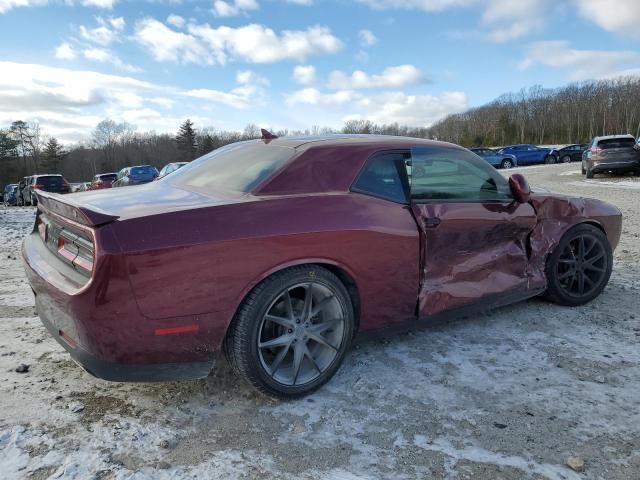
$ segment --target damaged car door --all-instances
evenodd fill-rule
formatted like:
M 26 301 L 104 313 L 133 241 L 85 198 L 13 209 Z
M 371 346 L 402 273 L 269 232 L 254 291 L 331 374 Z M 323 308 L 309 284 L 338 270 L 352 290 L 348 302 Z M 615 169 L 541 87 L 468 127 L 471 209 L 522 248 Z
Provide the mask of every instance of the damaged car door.
M 422 274 L 419 295 L 419 313 L 422 318 L 429 318 L 444 312 L 485 303 L 507 303 L 520 294 L 525 298 L 528 290 L 528 237 L 536 223 L 536 214 L 531 204 L 514 201 L 508 181 L 493 168 L 468 151 L 453 147 L 412 148 L 410 179 L 411 208 L 422 232 L 421 257 Z

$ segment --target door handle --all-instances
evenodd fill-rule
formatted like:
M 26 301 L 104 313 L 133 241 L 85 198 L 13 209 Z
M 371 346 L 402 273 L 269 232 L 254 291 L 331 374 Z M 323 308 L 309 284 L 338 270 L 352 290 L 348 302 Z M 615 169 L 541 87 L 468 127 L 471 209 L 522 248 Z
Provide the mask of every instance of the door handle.
M 434 228 L 438 226 L 441 222 L 441 220 L 437 217 L 433 217 L 429 218 L 425 218 L 425 227 L 428 228 Z

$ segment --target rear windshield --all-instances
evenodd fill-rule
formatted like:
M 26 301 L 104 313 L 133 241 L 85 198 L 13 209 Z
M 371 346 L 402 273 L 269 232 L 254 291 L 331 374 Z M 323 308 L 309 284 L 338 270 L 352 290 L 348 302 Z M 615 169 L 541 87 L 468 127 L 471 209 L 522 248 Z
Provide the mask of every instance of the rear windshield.
M 45 185 L 45 187 L 56 186 L 62 185 L 64 181 L 62 176 L 38 176 L 35 180 L 35 184 Z
M 632 147 L 636 144 L 635 139 L 631 138 L 619 138 L 615 139 L 610 139 L 602 140 L 598 142 L 598 147 L 605 149 L 609 149 L 629 147 Z
M 167 177 L 177 185 L 208 191 L 230 191 L 246 193 L 250 192 L 294 155 L 294 148 L 270 145 L 261 142 L 239 143 L 229 145 L 216 150 L 186 165 Z
M 117 175 L 115 174 L 109 174 L 107 175 L 100 175 L 100 180 L 104 182 L 111 181 L 115 181 L 117 177 Z
M 131 172 L 129 172 L 133 175 L 153 175 L 158 171 L 154 168 L 156 167 L 148 166 L 138 166 L 140 167 L 135 167 L 131 168 Z

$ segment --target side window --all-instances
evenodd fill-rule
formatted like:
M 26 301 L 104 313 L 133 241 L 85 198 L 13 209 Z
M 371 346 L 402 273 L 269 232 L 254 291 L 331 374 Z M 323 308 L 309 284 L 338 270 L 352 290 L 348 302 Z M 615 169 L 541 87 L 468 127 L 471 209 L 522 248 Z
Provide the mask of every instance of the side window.
M 511 193 L 507 180 L 489 165 L 472 154 L 464 150 L 440 148 L 417 148 L 412 150 L 411 193 L 411 199 L 419 201 L 439 200 L 452 201 L 511 201 Z
M 352 190 L 358 192 L 368 194 L 401 203 L 406 203 L 407 200 L 403 183 L 400 173 L 405 167 L 405 159 L 407 155 L 400 153 L 380 153 L 369 159 L 363 170 L 358 177 L 353 185 Z

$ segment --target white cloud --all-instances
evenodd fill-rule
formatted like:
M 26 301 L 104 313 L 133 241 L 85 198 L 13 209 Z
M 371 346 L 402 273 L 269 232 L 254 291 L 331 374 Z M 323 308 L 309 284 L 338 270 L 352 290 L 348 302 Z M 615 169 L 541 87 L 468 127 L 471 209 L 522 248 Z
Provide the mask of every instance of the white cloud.
M 632 36 L 638 36 L 640 33 L 638 26 L 640 25 L 640 2 L 637 0 L 617 0 L 613 2 L 610 0 L 572 0 L 579 13 L 586 19 L 591 21 L 609 32 L 628 34 Z
M 72 60 L 76 58 L 77 54 L 72 46 L 67 42 L 63 42 L 56 48 L 55 53 L 55 57 L 59 59 Z
M 172 25 L 177 28 L 183 28 L 186 22 L 184 18 L 178 15 L 172 14 L 171 14 L 166 18 L 166 23 Z
M 315 88 L 311 87 L 296 91 L 286 96 L 286 100 L 289 105 L 303 104 L 332 106 L 335 105 L 342 105 L 360 98 L 360 94 L 353 91 L 340 91 L 333 93 L 323 93 Z
M 187 114 L 201 125 L 212 124 L 212 120 L 198 113 L 217 105 L 229 106 L 238 109 L 259 104 L 262 91 L 259 85 L 240 85 L 229 92 L 201 89 L 185 91 L 175 87 L 137 80 L 128 76 L 109 75 L 90 71 L 59 68 L 40 65 L 0 61 L 0 71 L 9 71 L 13 74 L 0 76 L 0 124 L 7 124 L 18 118 L 28 121 L 39 121 L 46 132 L 66 142 L 86 139 L 96 124 L 106 116 L 118 121 L 126 121 L 138 125 L 142 130 L 174 131 Z M 185 109 L 170 117 L 159 110 L 172 108 L 178 104 Z
M 236 75 L 236 82 L 241 85 L 250 85 L 269 86 L 270 84 L 269 80 L 265 77 L 254 72 L 250 70 L 243 71 L 238 71 Z
M 295 81 L 299 84 L 304 85 L 310 85 L 315 82 L 316 74 L 316 70 L 314 66 L 310 65 L 297 65 L 293 71 L 293 77 Z
M 475 0 L 358 0 L 359 2 L 376 9 L 394 9 L 423 10 L 429 12 L 437 12 L 442 11 L 451 7 L 458 7 L 467 6 L 477 2 Z
M 81 2 L 83 6 L 100 8 L 107 9 L 112 9 L 113 7 L 117 2 L 117 0 L 82 0 Z
M 368 119 L 378 123 L 396 123 L 417 127 L 427 127 L 448 115 L 465 111 L 468 107 L 466 96 L 463 92 L 445 92 L 439 96 L 429 95 L 408 95 L 402 92 L 391 92 L 361 99 L 358 103 L 357 108 L 359 112 L 349 118 L 357 118 Z
M 368 96 L 352 90 L 343 90 L 332 93 L 323 93 L 315 88 L 306 88 L 292 92 L 286 98 L 286 103 L 292 106 L 301 104 L 320 109 L 316 113 L 320 116 L 322 111 L 330 111 L 329 115 L 335 115 L 338 111 L 342 116 L 341 121 L 352 119 L 368 119 L 378 123 L 388 124 L 396 122 L 400 124 L 421 127 L 428 126 L 450 114 L 465 111 L 468 107 L 466 96 L 461 92 L 445 92 L 439 96 L 429 95 L 408 95 L 403 92 L 390 92 Z
M 546 0 L 489 0 L 482 18 L 482 24 L 490 30 L 488 34 L 489 39 L 496 42 L 504 42 L 523 37 L 545 24 L 544 19 L 548 4 Z
M 426 82 L 428 79 L 421 70 L 412 65 L 401 65 L 397 66 L 388 67 L 380 74 L 371 75 L 359 70 L 355 71 L 350 75 L 342 71 L 337 70 L 330 73 L 328 84 L 329 88 L 337 90 L 392 87 L 398 87 Z
M 359 42 L 362 47 L 368 47 L 373 45 L 377 43 L 377 39 L 375 35 L 369 30 L 360 30 L 358 34 Z
M 630 74 L 635 71 L 640 64 L 640 52 L 630 51 L 584 50 L 572 48 L 569 42 L 563 41 L 542 41 L 530 44 L 523 60 L 519 63 L 518 68 L 523 71 L 537 65 L 543 65 L 547 67 L 565 68 L 569 70 L 569 77 L 573 80 L 580 80 L 620 76 Z
M 229 17 L 234 16 L 259 9 L 259 5 L 256 0 L 236 0 L 232 1 L 215 0 L 213 7 L 214 14 L 219 17 Z
M 0 0 L 0 15 L 14 8 L 22 7 L 41 6 L 47 4 L 47 0 Z
M 329 28 L 321 26 L 313 26 L 304 30 L 292 31 L 286 30 L 276 34 L 272 29 L 257 24 L 235 27 L 222 26 L 215 28 L 205 24 L 188 24 L 188 33 L 177 32 L 154 19 L 148 18 L 141 21 L 136 25 L 135 40 L 158 61 L 167 61 L 204 64 L 225 64 L 230 60 L 236 59 L 254 63 L 271 63 L 286 59 L 302 60 L 311 55 L 334 53 L 343 47 L 339 39 L 332 35 Z
M 93 47 L 82 50 L 82 54 L 84 58 L 102 63 L 108 63 L 116 67 L 116 68 L 130 72 L 137 72 L 141 71 L 138 67 L 125 63 L 113 52 L 107 49 Z
M 125 21 L 123 17 L 105 19 L 101 17 L 96 17 L 99 26 L 95 28 L 89 28 L 83 25 L 79 26 L 79 32 L 81 37 L 86 40 L 103 46 L 107 46 L 119 39 L 119 36 L 125 25 Z

